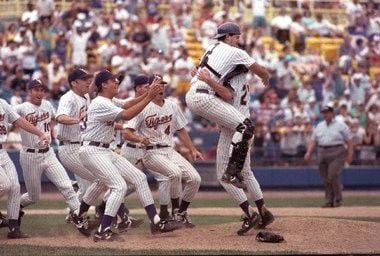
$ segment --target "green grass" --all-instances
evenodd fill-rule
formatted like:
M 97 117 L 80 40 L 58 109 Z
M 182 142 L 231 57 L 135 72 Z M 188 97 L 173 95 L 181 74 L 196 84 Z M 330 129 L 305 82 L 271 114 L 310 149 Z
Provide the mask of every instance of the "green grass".
M 131 251 L 133 250 L 103 249 L 97 248 L 92 249 L 88 248 L 72 247 L 54 247 L 40 246 L 20 245 L 16 247 L 12 246 L 0 245 L 0 255 L 12 255 L 25 256 L 36 255 L 40 256 L 47 255 L 51 256 L 60 255 L 129 255 L 293 255 L 298 253 L 292 252 L 283 252 L 279 253 L 267 252 L 256 252 L 232 251 L 222 250 L 218 251 L 202 250 L 192 251 L 194 250 L 177 250 L 173 251 L 155 250 L 141 250 Z
M 320 197 L 297 197 L 295 198 L 269 198 L 265 200 L 267 205 L 270 207 L 319 207 L 324 203 L 324 199 Z M 192 202 L 191 207 L 197 208 L 202 207 L 236 207 L 236 203 L 232 199 L 228 198 L 228 196 L 226 193 L 226 198 L 222 199 L 206 199 L 198 198 Z M 380 206 L 380 201 L 378 197 L 374 196 L 352 196 L 344 198 L 344 206 Z M 35 204 L 28 207 L 30 209 L 63 209 L 68 207 L 62 199 L 58 200 L 42 200 Z M 141 208 L 141 204 L 135 198 L 126 200 L 126 205 L 131 209 Z M 6 209 L 6 201 L 3 199 L 0 203 L 0 209 Z M 158 202 L 156 199 L 156 206 L 158 206 Z

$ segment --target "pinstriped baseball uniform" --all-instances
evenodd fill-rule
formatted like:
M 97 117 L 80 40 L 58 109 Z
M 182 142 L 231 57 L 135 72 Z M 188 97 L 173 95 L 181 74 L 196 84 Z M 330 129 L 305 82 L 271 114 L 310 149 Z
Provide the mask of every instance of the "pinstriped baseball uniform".
M 27 132 L 25 130 L 21 130 L 22 144 L 23 148 L 20 154 L 20 161 L 22 168 L 26 187 L 28 192 L 21 196 L 21 206 L 27 206 L 37 202 L 41 192 L 41 176 L 43 172 L 58 189 L 65 199 L 70 209 L 74 210 L 78 209 L 80 204 L 76 194 L 73 189 L 69 178 L 64 168 L 58 160 L 53 149 L 49 148 L 47 152 L 39 153 L 38 151 L 44 149 L 39 145 L 37 136 Z M 41 106 L 37 106 L 29 102 L 25 102 L 15 107 L 15 111 L 23 117 L 38 129 L 44 132 L 50 132 L 50 121 L 55 117 L 55 112 L 51 104 L 47 100 L 42 100 Z
M 214 90 L 206 83 L 198 79 L 195 75 L 191 81 L 191 86 L 186 95 L 186 103 L 191 110 L 197 114 L 224 127 L 235 130 L 238 125 L 244 122 L 246 117 L 230 104 L 215 96 Z M 249 67 L 256 61 L 248 55 L 245 51 L 221 42 L 218 43 L 220 44 L 216 46 L 208 57 L 208 64 L 217 72 L 222 75 L 220 79 L 213 74 L 210 73 L 214 80 L 221 82 L 226 74 L 235 68 L 236 65 L 241 64 Z M 209 94 L 196 92 L 200 89 L 209 91 Z M 210 45 L 206 52 L 212 49 L 215 45 Z M 240 135 L 236 134 L 236 136 L 242 136 Z
M 234 90 L 234 95 L 233 106 L 247 118 L 250 118 L 249 105 L 250 96 L 247 84 L 246 74 L 240 74 L 232 79 L 230 83 Z M 235 130 L 233 130 L 221 127 L 220 137 L 218 142 L 217 153 L 217 177 L 219 181 L 227 167 L 229 159 L 229 146 L 231 143 Z M 247 189 L 251 196 L 255 201 L 264 198 L 259 184 L 255 178 L 251 170 L 250 155 L 248 152 L 242 171 L 242 175 L 247 186 Z M 247 197 L 243 189 L 240 189 L 230 184 L 220 182 L 227 192 L 229 194 L 233 197 L 235 201 L 239 204 L 247 200 Z
M 83 117 L 80 123 L 77 124 L 67 125 L 59 123 L 58 128 L 57 137 L 60 142 L 58 153 L 60 160 L 65 167 L 66 168 L 74 173 L 79 186 L 78 197 L 80 201 L 83 198 L 88 205 L 94 204 L 96 200 L 107 188 L 105 184 L 101 183 L 91 171 L 85 168 L 80 160 L 79 153 L 81 137 L 81 133 L 85 130 L 87 117 Z M 70 90 L 61 97 L 57 111 L 56 117 L 63 115 L 79 118 L 83 112 L 86 112 L 90 103 L 90 99 L 88 93 L 83 97 Z
M 170 192 L 171 198 L 179 198 L 181 194 L 181 180 L 185 182 L 182 199 L 187 202 L 191 202 L 200 186 L 201 179 L 199 174 L 191 164 L 173 149 L 173 134 L 186 126 L 187 121 L 180 109 L 174 102 L 166 99 L 162 107 L 152 102 L 148 104 L 144 110 L 138 115 L 127 123 L 126 127 L 139 131 L 139 134 L 148 137 L 154 148 L 150 150 L 146 147 L 143 158 L 144 165 L 149 169 L 159 173 L 169 178 L 171 187 Z M 163 145 L 168 147 L 156 148 L 157 145 Z
M 137 144 L 125 141 L 122 146 L 120 153 L 120 155 L 127 159 L 131 163 L 137 168 L 143 171 L 146 169 L 142 161 L 144 153 L 141 148 L 142 144 Z M 159 173 L 152 171 L 150 171 L 157 181 L 159 185 L 158 189 L 159 191 L 159 201 L 160 205 L 168 205 L 170 202 L 170 182 L 167 177 Z M 123 99 L 113 98 L 112 100 L 116 106 L 122 107 L 128 99 Z M 127 196 L 130 190 L 132 192 L 134 191 L 128 187 Z
M 97 96 L 91 103 L 88 110 L 87 128 L 82 135 L 83 145 L 80 150 L 80 158 L 85 167 L 92 171 L 100 180 L 106 184 L 110 191 L 105 210 L 105 215 L 115 216 L 120 206 L 124 199 L 125 194 L 127 190 L 127 182 L 135 186 L 138 198 L 143 206 L 154 204 L 154 202 L 147 182 L 146 175 L 136 168 L 123 157 L 115 153 L 108 147 L 95 146 L 89 145 L 90 141 L 105 144 L 110 144 L 114 139 L 114 122 L 119 121 L 123 109 L 118 107 L 109 99 L 102 96 Z
M 8 132 L 8 125 L 16 121 L 20 117 L 11 107 L 4 99 L 0 99 L 0 153 L 0 197 L 6 194 L 8 195 L 7 206 L 7 215 L 8 219 L 17 220 L 19 216 L 20 200 L 20 187 L 17 172 L 15 167 L 8 155 L 2 144 L 6 141 L 7 136 Z

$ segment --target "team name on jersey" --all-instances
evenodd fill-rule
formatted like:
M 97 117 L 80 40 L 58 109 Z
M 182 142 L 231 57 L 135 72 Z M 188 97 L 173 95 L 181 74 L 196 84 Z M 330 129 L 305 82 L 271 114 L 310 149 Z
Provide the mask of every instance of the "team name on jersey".
M 0 121 L 6 120 L 5 119 L 5 112 L 4 114 L 0 114 Z
M 157 116 L 157 114 L 152 114 L 154 115 L 147 116 L 145 119 L 145 121 L 147 128 L 152 128 L 157 129 L 158 126 L 166 123 L 171 122 L 172 118 L 172 114 L 170 115 L 161 116 Z
M 40 115 L 36 115 L 34 111 L 33 113 L 31 113 L 25 116 L 25 119 L 31 123 L 35 125 L 39 122 L 43 121 L 49 118 L 50 116 L 49 112 L 44 113 Z

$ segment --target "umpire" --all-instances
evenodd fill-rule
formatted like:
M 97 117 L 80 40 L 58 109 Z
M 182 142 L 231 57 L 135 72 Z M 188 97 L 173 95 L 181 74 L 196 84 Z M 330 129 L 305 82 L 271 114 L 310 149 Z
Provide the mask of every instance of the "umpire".
M 318 151 L 317 160 L 319 167 L 320 174 L 325 186 L 325 203 L 322 207 L 337 207 L 341 206 L 342 200 L 342 192 L 341 173 L 345 163 L 351 163 L 353 156 L 353 150 L 352 135 L 347 125 L 343 122 L 335 120 L 334 115 L 334 109 L 332 104 L 327 104 L 322 109 L 324 121 L 320 122 L 314 130 L 308 146 L 308 149 L 304 157 L 306 161 L 308 161 L 315 147 L 318 146 Z

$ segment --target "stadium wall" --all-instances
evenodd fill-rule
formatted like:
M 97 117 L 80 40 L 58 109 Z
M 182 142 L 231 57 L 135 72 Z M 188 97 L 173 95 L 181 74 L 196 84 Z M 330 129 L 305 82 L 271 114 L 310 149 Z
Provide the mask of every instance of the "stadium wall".
M 264 188 L 313 188 L 322 187 L 322 182 L 320 178 L 318 170 L 316 166 L 302 166 L 291 167 L 276 166 L 272 167 L 254 167 L 253 170 L 256 177 L 260 184 Z M 343 172 L 343 183 L 345 187 L 354 188 L 361 188 L 365 187 L 372 188 L 380 188 L 380 166 L 352 166 L 344 168 Z M 215 161 L 204 162 L 196 163 L 195 167 L 199 172 L 202 178 L 202 187 L 221 187 L 216 178 L 215 165 Z M 20 182 L 23 183 L 22 169 L 19 163 L 19 152 L 9 152 L 9 154 L 16 167 L 19 177 Z M 49 182 L 46 176 L 42 176 L 42 182 Z M 153 178 L 149 173 L 148 178 L 151 183 L 155 180 Z M 74 176 L 69 172 L 71 178 Z

